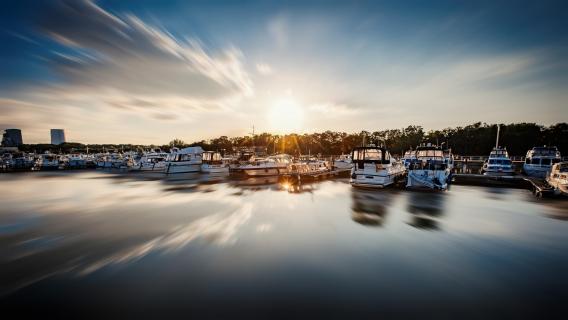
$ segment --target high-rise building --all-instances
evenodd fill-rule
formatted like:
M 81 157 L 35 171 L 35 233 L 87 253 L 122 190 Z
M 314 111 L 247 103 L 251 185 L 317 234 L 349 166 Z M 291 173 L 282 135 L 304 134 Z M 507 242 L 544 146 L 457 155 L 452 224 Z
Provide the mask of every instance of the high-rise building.
M 58 145 L 66 142 L 65 137 L 64 129 L 51 129 L 51 144 L 56 145 Z
M 6 129 L 3 135 L 1 144 L 5 147 L 16 147 L 23 144 L 22 136 L 21 131 L 20 129 Z

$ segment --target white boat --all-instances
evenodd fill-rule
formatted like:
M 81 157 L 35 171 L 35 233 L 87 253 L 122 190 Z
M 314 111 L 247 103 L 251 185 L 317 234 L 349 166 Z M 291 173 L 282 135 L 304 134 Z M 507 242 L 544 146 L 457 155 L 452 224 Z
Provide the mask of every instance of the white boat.
M 490 153 L 488 160 L 483 164 L 482 170 L 484 173 L 484 175 L 514 175 L 514 170 L 512 162 L 509 157 L 507 150 L 504 148 L 499 147 L 495 147 Z
M 341 155 L 339 158 L 334 160 L 334 168 L 341 170 L 345 170 L 350 169 L 353 167 L 353 163 L 350 155 Z
M 60 161 L 59 156 L 47 152 L 41 155 L 40 155 L 36 163 L 36 167 L 40 170 L 55 170 L 59 169 Z
M 130 170 L 139 171 L 148 171 L 157 172 L 164 171 L 166 167 L 166 160 L 169 154 L 164 152 L 158 151 L 151 151 L 153 152 L 144 153 L 141 158 L 137 162 L 136 160 Z
M 532 176 L 544 178 L 548 173 L 551 169 L 554 164 L 561 162 L 561 155 L 559 151 L 556 147 L 550 147 L 545 146 L 541 147 L 535 147 L 528 151 L 526 155 L 525 162 L 523 165 L 523 170 L 527 175 Z
M 553 165 L 550 172 L 547 176 L 546 180 L 549 185 L 554 188 L 554 194 L 559 195 L 568 196 L 568 162 L 561 162 Z
M 77 169 L 86 168 L 86 159 L 80 154 L 72 154 L 67 156 L 65 163 L 65 168 L 73 169 Z
M 329 161 L 318 159 L 314 157 L 308 156 L 301 156 L 299 161 L 291 163 L 288 167 L 288 173 L 295 175 L 317 175 L 321 173 L 330 172 L 332 169 Z
M 428 145 L 416 147 L 415 155 L 416 159 L 409 164 L 406 188 L 418 188 L 440 190 L 447 190 L 449 179 L 450 179 L 451 171 L 445 161 L 444 151 L 440 147 L 429 144 Z
M 207 151 L 202 154 L 202 160 L 201 171 L 205 173 L 218 174 L 222 174 L 229 173 L 229 165 L 225 160 L 224 162 L 220 152 Z
M 115 153 L 111 154 L 106 154 L 99 156 L 99 157 L 96 163 L 98 168 L 109 169 L 121 169 L 129 167 L 128 163 L 128 159 L 122 158 L 124 157 L 120 154 Z
M 245 165 L 240 165 L 238 169 L 243 173 L 248 176 L 274 176 L 288 173 L 289 170 L 288 167 L 293 162 L 291 156 L 284 154 L 280 154 L 261 159 L 256 159 L 252 162 Z
M 166 174 L 181 173 L 197 172 L 201 171 L 202 155 L 204 151 L 201 147 L 197 146 L 198 147 L 188 147 L 183 149 L 173 148 L 168 156 L 166 160 L 166 164 L 165 171 Z
M 353 167 L 351 170 L 351 177 L 350 182 L 352 186 L 359 187 L 375 187 L 382 188 L 392 184 L 403 177 L 405 172 L 404 165 L 400 162 L 395 160 L 385 148 L 376 147 L 371 145 L 366 147 L 358 147 L 352 150 L 352 155 Z

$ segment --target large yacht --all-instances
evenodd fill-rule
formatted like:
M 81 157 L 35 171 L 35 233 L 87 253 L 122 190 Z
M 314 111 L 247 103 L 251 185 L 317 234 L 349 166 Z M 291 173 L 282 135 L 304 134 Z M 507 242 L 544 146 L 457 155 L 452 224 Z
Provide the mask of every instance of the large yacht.
M 288 166 L 293 162 L 291 156 L 286 154 L 280 154 L 278 155 L 270 156 L 266 158 L 258 158 L 251 162 L 247 164 L 239 166 L 239 170 L 243 173 L 248 176 L 274 176 L 288 173 Z
M 551 169 L 553 164 L 557 163 L 561 161 L 561 155 L 559 151 L 556 147 L 550 147 L 545 146 L 541 147 L 535 147 L 528 151 L 526 155 L 525 162 L 523 166 L 523 170 L 527 175 L 532 176 L 544 178 Z
M 514 170 L 512 162 L 510 159 L 506 148 L 501 148 L 499 145 L 500 125 L 498 125 L 497 130 L 496 141 L 495 146 L 490 153 L 489 157 L 483 165 L 482 170 L 485 175 L 510 175 L 514 174 Z
M 229 173 L 229 165 L 225 162 L 224 162 L 220 152 L 207 151 L 202 154 L 202 163 L 201 168 L 202 172 L 207 173 L 219 174 L 224 173 Z
M 353 149 L 352 154 L 353 168 L 351 170 L 351 177 L 350 182 L 352 186 L 359 187 L 375 187 L 382 188 L 392 184 L 404 176 L 405 170 L 404 165 L 394 159 L 386 149 L 371 145 L 364 147 L 358 147 Z
M 553 165 L 551 170 L 546 179 L 549 185 L 554 188 L 554 194 L 559 195 L 568 196 L 568 162 L 561 162 Z
M 168 156 L 166 160 L 165 169 L 166 174 L 180 173 L 199 172 L 201 169 L 202 159 L 202 155 L 204 151 L 201 147 L 197 146 L 198 147 L 188 147 L 183 149 L 173 148 Z
M 411 163 L 409 164 L 406 188 L 422 188 L 440 190 L 446 190 L 449 182 L 451 171 L 446 162 L 446 158 L 443 148 L 429 144 L 417 147 L 415 154 L 416 159 L 413 159 Z
M 514 170 L 512 162 L 509 157 L 507 150 L 504 148 L 498 147 L 494 147 L 490 154 L 488 159 L 483 165 L 482 170 L 484 173 L 484 175 L 510 175 L 514 174 Z

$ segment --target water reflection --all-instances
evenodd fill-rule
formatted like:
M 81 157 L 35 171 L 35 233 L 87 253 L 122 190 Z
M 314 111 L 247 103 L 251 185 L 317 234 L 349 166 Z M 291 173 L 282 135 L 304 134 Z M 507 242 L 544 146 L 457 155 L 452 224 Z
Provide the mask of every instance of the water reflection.
M 411 215 L 411 219 L 408 224 L 420 229 L 431 230 L 436 230 L 440 229 L 440 220 L 444 213 L 444 207 L 446 196 L 446 192 L 423 192 L 416 191 L 408 193 L 408 203 L 407 210 Z
M 85 305 L 97 300 L 103 306 L 114 303 L 115 296 L 130 296 L 134 302 L 124 301 L 124 309 L 136 309 L 141 304 L 152 305 L 157 297 L 177 296 L 172 308 L 189 305 L 209 312 L 236 302 L 240 306 L 269 308 L 283 301 L 322 301 L 322 307 L 354 305 L 368 310 L 408 301 L 412 306 L 425 306 L 424 297 L 435 291 L 439 300 L 465 306 L 473 295 L 476 302 L 491 303 L 486 297 L 487 292 L 507 303 L 523 301 L 535 290 L 563 288 L 561 268 L 568 264 L 568 222 L 550 218 L 568 215 L 567 202 L 535 199 L 527 190 L 455 186 L 449 192 L 409 192 L 395 189 L 373 190 L 351 188 L 346 178 L 302 184 L 294 180 L 269 177 L 238 180 L 199 175 L 154 178 L 147 175 L 99 172 L 69 173 L 38 173 L 0 176 L 0 295 L 24 304 L 34 299 L 56 301 L 67 305 L 69 296 Z M 445 232 L 423 232 L 417 229 L 438 230 L 443 228 Z M 66 288 L 68 296 L 61 295 L 62 288 Z M 388 300 L 371 298 L 379 295 Z
M 379 190 L 356 188 L 352 188 L 351 191 L 352 204 L 351 209 L 351 216 L 352 220 L 360 224 L 370 226 L 382 226 L 386 218 L 388 210 L 391 200 L 394 195 L 393 192 L 386 190 Z

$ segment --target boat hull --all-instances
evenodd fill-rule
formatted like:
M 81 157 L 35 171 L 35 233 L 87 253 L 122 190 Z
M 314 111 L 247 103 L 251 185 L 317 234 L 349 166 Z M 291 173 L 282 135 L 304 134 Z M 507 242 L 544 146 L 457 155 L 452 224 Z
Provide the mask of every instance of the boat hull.
M 201 170 L 201 164 L 195 163 L 178 163 L 172 162 L 174 163 L 169 163 L 166 165 L 165 172 L 166 174 L 185 173 L 196 172 L 200 172 Z
M 523 166 L 523 170 L 525 174 L 529 176 L 536 177 L 544 178 L 551 169 L 552 166 L 533 165 L 529 164 L 524 164 Z
M 202 165 L 201 167 L 201 171 L 205 173 L 214 174 L 224 174 L 229 173 L 229 167 L 227 166 L 218 166 Z
M 374 174 L 370 174 L 356 171 L 352 175 L 350 181 L 351 185 L 355 187 L 372 188 L 383 188 L 393 184 L 403 177 L 404 171 L 394 173 Z
M 407 176 L 407 181 L 406 188 L 413 189 L 445 190 L 448 188 L 449 171 L 433 170 L 411 170 Z

